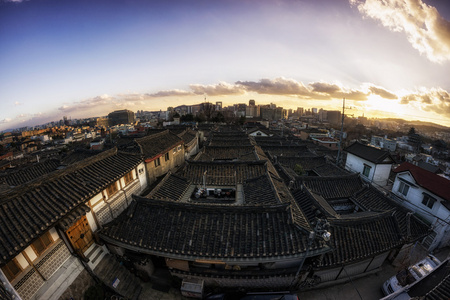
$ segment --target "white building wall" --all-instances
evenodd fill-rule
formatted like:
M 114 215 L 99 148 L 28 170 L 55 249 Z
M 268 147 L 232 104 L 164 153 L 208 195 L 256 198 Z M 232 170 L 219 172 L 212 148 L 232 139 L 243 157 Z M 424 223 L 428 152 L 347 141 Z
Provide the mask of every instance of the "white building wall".
M 147 184 L 148 186 L 146 171 L 145 162 L 140 163 L 137 168 L 138 177 L 140 182 L 141 190 L 142 192 L 146 187 L 147 189 Z
M 389 176 L 391 169 L 391 164 L 379 164 L 375 166 L 375 170 L 371 171 L 372 173 L 373 171 L 373 175 L 372 179 L 375 184 L 380 185 L 382 186 L 387 185 Z
M 405 196 L 398 191 L 401 181 L 398 179 L 401 178 L 411 183 L 415 183 L 414 178 L 408 173 L 403 173 L 397 175 L 393 185 L 392 192 L 400 198 L 405 200 L 402 205 L 415 212 L 432 224 L 433 230 L 437 234 L 430 248 L 443 247 L 450 243 L 450 226 L 446 223 L 438 219 L 446 220 L 445 221 L 450 223 L 450 212 L 441 202 L 446 201 L 427 190 L 417 185 L 415 187 L 410 185 L 407 195 Z M 424 192 L 431 195 L 437 200 L 431 209 L 421 203 L 424 196 Z
M 389 176 L 391 169 L 391 164 L 376 164 L 363 159 L 354 155 L 350 153 L 347 153 L 347 158 L 346 162 L 345 169 L 351 172 L 356 172 L 361 174 L 363 178 L 368 179 L 368 181 L 372 182 L 378 185 L 382 185 L 383 186 L 387 184 Z M 368 177 L 364 176 L 363 173 L 364 169 L 364 165 L 367 165 L 371 167 Z

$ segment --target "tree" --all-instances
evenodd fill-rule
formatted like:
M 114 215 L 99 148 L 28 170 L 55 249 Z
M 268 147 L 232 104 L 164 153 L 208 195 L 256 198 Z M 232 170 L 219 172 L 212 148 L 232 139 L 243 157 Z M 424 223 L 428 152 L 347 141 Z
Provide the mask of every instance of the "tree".
M 297 164 L 296 164 L 294 168 L 294 172 L 298 175 L 301 176 L 306 174 L 306 173 L 303 167 L 301 166 L 303 165 Z

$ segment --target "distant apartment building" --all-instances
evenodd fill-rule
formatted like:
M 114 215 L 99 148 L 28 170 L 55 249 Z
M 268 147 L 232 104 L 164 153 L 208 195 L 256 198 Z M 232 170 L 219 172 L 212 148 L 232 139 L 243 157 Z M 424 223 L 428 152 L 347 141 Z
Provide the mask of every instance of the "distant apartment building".
M 387 137 L 373 136 L 372 136 L 370 145 L 377 147 L 391 151 L 395 151 L 397 147 L 397 141 L 395 140 L 387 139 Z
M 118 110 L 108 114 L 108 118 L 111 126 L 123 124 L 127 124 L 134 123 L 135 119 L 135 117 L 134 112 L 133 112 L 129 110 Z

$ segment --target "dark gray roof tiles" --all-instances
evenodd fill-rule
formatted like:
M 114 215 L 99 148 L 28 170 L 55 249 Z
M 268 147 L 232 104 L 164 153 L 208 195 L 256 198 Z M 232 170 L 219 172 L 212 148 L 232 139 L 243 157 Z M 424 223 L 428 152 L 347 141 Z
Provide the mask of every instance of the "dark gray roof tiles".
M 145 159 L 150 159 L 163 154 L 173 148 L 184 143 L 182 139 L 168 130 L 164 130 L 144 137 L 136 139 L 136 141 L 140 146 Z
M 298 229 L 292 219 L 289 206 L 284 204 L 269 206 L 236 207 L 228 206 L 200 206 L 181 203 L 152 200 L 133 196 L 136 204 L 132 206 L 116 220 L 104 226 L 98 233 L 104 240 L 139 247 L 140 251 L 145 251 L 159 255 L 177 257 L 195 257 L 209 259 L 238 260 L 259 259 L 300 255 L 305 252 L 308 238 L 308 234 Z M 313 250 L 320 251 L 324 245 L 318 242 L 313 244 Z
M 389 151 L 380 149 L 362 144 L 358 142 L 356 142 L 344 149 L 347 152 L 371 162 L 378 164 L 383 163 L 392 163 L 393 161 L 392 157 L 390 156 Z M 387 162 L 384 161 L 387 160 Z
M 22 251 L 40 235 L 59 222 L 62 218 L 81 205 L 91 197 L 107 187 L 112 182 L 117 180 L 135 168 L 142 160 L 141 156 L 127 154 L 119 152 L 114 148 L 70 166 L 62 170 L 58 170 L 33 181 L 24 186 L 15 188 L 5 193 L 0 201 L 0 266 Z
M 33 165 L 31 165 L 16 171 L 11 172 L 3 176 L 2 181 L 4 180 L 9 186 L 18 186 L 26 183 L 56 170 L 60 165 L 60 161 L 55 159 L 49 159 Z
M 305 171 L 312 170 L 319 166 L 325 165 L 327 161 L 325 157 L 324 156 L 310 157 L 296 157 L 278 156 L 277 158 L 277 162 L 292 169 L 294 169 L 297 165 L 301 165 Z
M 185 164 L 185 166 L 176 173 L 195 184 L 203 184 L 203 177 L 206 171 L 206 183 L 209 185 L 234 185 L 237 183 L 242 183 L 246 180 L 264 175 L 267 171 L 267 161 L 241 162 L 204 162 L 190 161 Z
M 252 161 L 257 160 L 257 158 L 254 147 L 250 145 L 251 146 L 240 146 L 234 145 L 236 146 L 208 146 L 203 149 L 196 158 L 196 160 L 201 161 L 231 160 L 248 161 Z
M 259 177 L 251 179 L 245 181 L 244 186 L 245 204 L 250 205 L 271 205 L 278 204 L 281 202 L 275 190 L 271 178 L 270 180 L 270 175 L 266 174 Z
M 302 177 L 295 182 L 294 188 L 298 188 L 302 183 L 306 186 L 313 192 L 322 196 L 326 199 L 348 198 L 358 191 L 362 189 L 363 183 L 358 174 L 351 174 L 346 176 L 326 177 Z
M 187 179 L 177 175 L 169 172 L 163 179 L 147 196 L 147 198 L 151 198 L 163 200 L 179 201 L 183 196 L 190 185 L 190 183 Z

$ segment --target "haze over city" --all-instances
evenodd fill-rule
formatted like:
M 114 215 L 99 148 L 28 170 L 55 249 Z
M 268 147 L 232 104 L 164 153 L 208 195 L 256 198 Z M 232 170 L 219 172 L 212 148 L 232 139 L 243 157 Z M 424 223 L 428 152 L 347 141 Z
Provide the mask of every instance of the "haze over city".
M 200 103 L 206 99 L 211 102 L 222 101 L 224 105 L 247 102 L 253 98 L 259 104 L 272 102 L 287 109 L 299 107 L 321 107 L 325 109 L 340 109 L 343 97 L 351 108 L 347 113 L 372 117 L 392 117 L 430 122 L 450 126 L 450 76 L 450 4 L 445 1 L 386 0 L 382 2 L 373 0 L 268 1 L 110 1 L 0 0 L 0 102 L 0 130 L 41 124 L 67 116 L 74 118 L 102 116 L 116 109 L 145 110 L 164 110 L 169 106 Z

